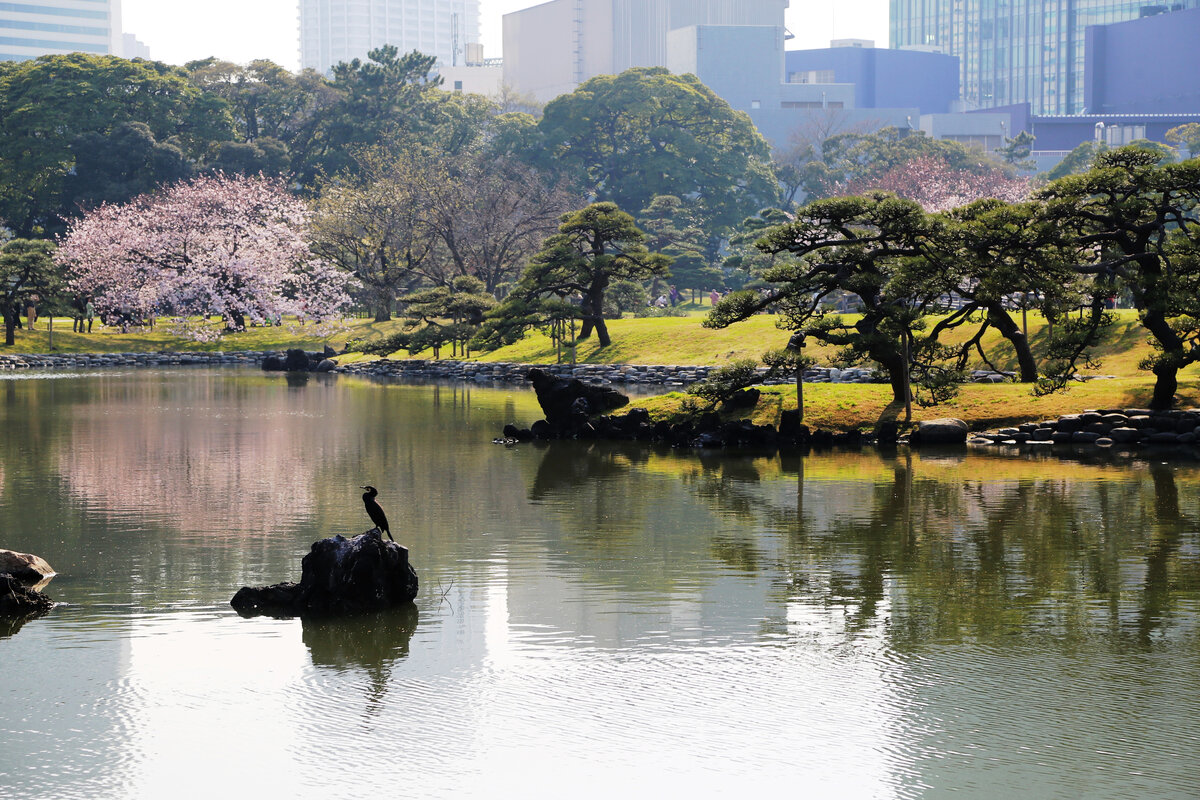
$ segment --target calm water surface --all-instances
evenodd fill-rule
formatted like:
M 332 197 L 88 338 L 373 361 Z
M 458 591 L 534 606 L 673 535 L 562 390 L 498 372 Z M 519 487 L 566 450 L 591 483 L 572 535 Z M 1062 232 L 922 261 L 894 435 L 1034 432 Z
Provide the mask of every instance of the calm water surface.
M 509 448 L 489 443 L 503 423 L 539 417 L 531 391 L 381 384 L 347 378 L 296 382 L 251 371 L 179 370 L 5 377 L 0 388 L 0 547 L 41 554 L 61 573 L 46 590 L 60 605 L 44 618 L 0 628 L 0 798 L 376 797 L 705 797 L 721 795 L 869 798 L 1200 798 L 1200 478 L 1195 466 L 1137 462 L 1119 467 L 1054 461 L 839 453 L 805 457 L 698 456 L 639 446 L 560 444 Z M 409 546 L 422 583 L 416 610 L 336 622 L 238 618 L 227 605 L 237 587 L 295 579 L 312 540 L 369 528 L 356 486 L 377 485 L 397 538 Z

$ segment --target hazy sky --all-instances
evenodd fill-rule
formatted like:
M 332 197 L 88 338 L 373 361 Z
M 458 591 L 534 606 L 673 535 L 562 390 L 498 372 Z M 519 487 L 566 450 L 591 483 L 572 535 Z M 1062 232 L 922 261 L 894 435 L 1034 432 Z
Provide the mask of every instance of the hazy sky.
M 154 59 L 178 64 L 212 55 L 239 63 L 266 57 L 290 69 L 298 68 L 297 0 L 208 0 L 204 3 L 181 3 L 168 0 L 123 0 L 123 27 L 148 45 Z M 788 49 L 826 47 L 831 38 L 873 38 L 878 46 L 886 47 L 888 0 L 792 0 L 785 22 L 795 37 Z M 482 0 L 483 42 L 486 56 L 501 56 L 501 15 L 538 4 L 529 0 Z

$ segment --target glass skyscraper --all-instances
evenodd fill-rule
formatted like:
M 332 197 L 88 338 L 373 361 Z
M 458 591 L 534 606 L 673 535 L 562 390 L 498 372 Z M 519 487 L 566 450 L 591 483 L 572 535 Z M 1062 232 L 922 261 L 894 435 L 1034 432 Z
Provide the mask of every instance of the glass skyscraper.
M 440 64 L 450 66 L 463 64 L 466 45 L 480 42 L 480 0 L 299 0 L 301 67 L 326 72 L 335 64 L 355 58 L 365 59 L 369 51 L 387 44 L 394 45 L 403 54 L 414 50 L 437 57 Z
M 995 107 L 1029 101 L 1034 115 L 1078 114 L 1084 112 L 1084 79 L 1085 35 L 1087 26 L 1121 22 L 1172 9 L 1200 7 L 1200 0 L 1163 0 L 1160 6 L 1149 0 L 1134 2 L 1116 0 L 890 0 L 890 45 L 894 48 L 936 49 L 960 59 L 961 90 L 966 109 Z

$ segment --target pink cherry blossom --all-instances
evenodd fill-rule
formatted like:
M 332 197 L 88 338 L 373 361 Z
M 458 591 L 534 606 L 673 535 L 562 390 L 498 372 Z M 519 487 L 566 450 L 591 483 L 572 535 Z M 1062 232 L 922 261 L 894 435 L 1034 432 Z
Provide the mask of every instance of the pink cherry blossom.
M 995 198 L 1008 202 L 1019 202 L 1027 198 L 1032 186 L 1028 179 L 1009 175 L 999 169 L 982 166 L 977 172 L 953 168 L 941 159 L 931 155 L 916 158 L 879 175 L 837 184 L 834 193 L 843 196 L 859 195 L 874 190 L 889 191 L 918 203 L 928 212 L 942 212 L 985 198 Z
M 334 317 L 349 304 L 349 277 L 312 253 L 305 239 L 310 214 L 304 202 L 290 194 L 279 180 L 218 174 L 176 184 L 152 195 L 144 195 L 124 205 L 101 205 L 73 224 L 62 239 L 56 257 L 67 270 L 73 292 L 90 297 L 102 317 L 122 313 L 179 317 L 181 332 L 200 340 L 221 335 L 195 318 L 217 314 L 228 322 L 264 323 L 286 315 L 303 314 L 307 320 L 323 321 Z

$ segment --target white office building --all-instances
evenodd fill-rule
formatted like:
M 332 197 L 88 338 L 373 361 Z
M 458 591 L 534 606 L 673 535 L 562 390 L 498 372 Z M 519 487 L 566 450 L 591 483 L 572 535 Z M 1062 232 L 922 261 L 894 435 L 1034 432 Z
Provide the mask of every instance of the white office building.
M 300 46 L 301 66 L 327 73 L 335 64 L 356 58 L 365 59 L 369 51 L 388 44 L 395 46 L 403 54 L 414 50 L 437 57 L 439 64 L 447 66 L 463 65 L 467 46 L 480 42 L 480 0 L 300 0 Z
M 669 35 L 673 31 L 692 26 L 771 26 L 783 29 L 788 0 L 554 0 L 503 16 L 504 83 L 521 93 L 531 95 L 544 102 L 571 91 L 586 80 L 601 74 L 616 74 L 635 66 L 667 66 Z
M 21 61 L 48 54 L 79 52 L 98 55 L 123 53 L 120 0 L 22 0 L 18 2 L 0 2 L 0 60 Z

